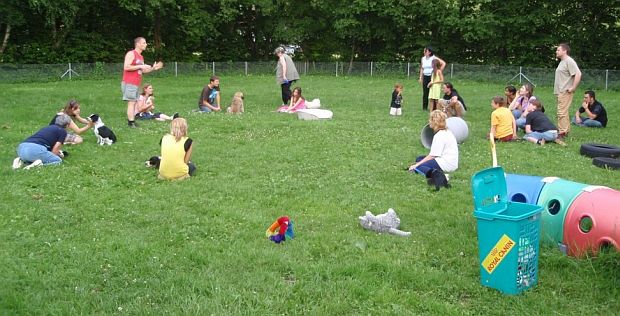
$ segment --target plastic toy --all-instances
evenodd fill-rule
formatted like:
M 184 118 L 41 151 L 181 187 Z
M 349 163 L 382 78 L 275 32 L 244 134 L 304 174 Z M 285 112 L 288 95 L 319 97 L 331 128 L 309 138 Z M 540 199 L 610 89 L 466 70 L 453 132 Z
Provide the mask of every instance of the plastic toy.
M 602 249 L 609 247 L 613 247 L 620 252 L 620 211 L 617 206 L 620 202 L 620 191 L 615 190 L 603 187 L 590 187 L 585 189 L 573 202 L 570 206 L 564 224 L 563 241 L 567 255 L 571 256 L 580 257 L 585 255 L 590 251 L 595 255 Z
M 266 237 L 272 241 L 278 244 L 287 239 L 285 238 L 293 239 L 294 237 L 293 226 L 293 222 L 286 216 L 282 216 L 277 219 L 266 231 Z
M 400 220 L 395 211 L 391 207 L 386 213 L 377 215 L 373 215 L 370 211 L 366 211 L 365 216 L 359 216 L 360 225 L 366 229 L 372 230 L 381 233 L 389 233 L 405 237 L 410 235 L 410 232 L 406 232 L 399 230 Z

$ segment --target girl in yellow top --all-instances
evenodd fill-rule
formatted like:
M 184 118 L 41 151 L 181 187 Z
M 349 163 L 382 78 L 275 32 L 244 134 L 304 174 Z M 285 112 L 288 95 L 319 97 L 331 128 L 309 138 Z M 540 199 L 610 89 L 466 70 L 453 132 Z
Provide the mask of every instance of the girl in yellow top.
M 510 110 L 506 107 L 506 103 L 504 98 L 500 96 L 496 96 L 491 100 L 491 105 L 494 110 L 491 114 L 491 125 L 489 137 L 493 137 L 497 140 L 505 142 L 513 140 L 517 138 L 516 127 L 516 121 Z
M 187 136 L 188 125 L 184 118 L 175 118 L 171 123 L 171 132 L 163 137 L 160 142 L 161 146 L 161 160 L 159 170 L 159 179 L 178 180 L 185 179 L 195 174 L 196 167 L 190 160 L 193 147 L 193 140 Z

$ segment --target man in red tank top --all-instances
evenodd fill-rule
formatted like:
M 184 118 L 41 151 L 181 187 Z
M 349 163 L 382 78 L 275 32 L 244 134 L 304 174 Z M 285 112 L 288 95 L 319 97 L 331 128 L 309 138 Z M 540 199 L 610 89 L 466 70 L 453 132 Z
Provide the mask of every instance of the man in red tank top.
M 127 101 L 127 117 L 129 127 L 137 127 L 135 123 L 135 105 L 139 96 L 139 87 L 141 84 L 143 73 L 147 73 L 161 69 L 163 66 L 163 62 L 157 62 L 151 66 L 144 63 L 144 59 L 141 53 L 146 49 L 147 45 L 145 38 L 141 37 L 137 37 L 134 41 L 134 50 L 127 52 L 124 59 L 123 76 L 121 84 L 122 97 L 124 101 Z

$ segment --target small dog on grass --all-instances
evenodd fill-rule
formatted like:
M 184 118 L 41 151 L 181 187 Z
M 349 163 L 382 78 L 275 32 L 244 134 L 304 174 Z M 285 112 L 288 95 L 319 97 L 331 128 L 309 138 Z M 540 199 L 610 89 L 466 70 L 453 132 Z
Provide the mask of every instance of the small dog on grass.
M 435 191 L 439 191 L 440 187 L 450 188 L 450 185 L 446 176 L 442 170 L 434 169 L 430 169 L 426 174 L 427 182 L 429 186 L 433 186 L 435 187 Z
M 116 142 L 117 140 L 116 136 L 112 130 L 106 126 L 101 119 L 98 114 L 92 114 L 86 118 L 95 124 L 93 128 L 94 132 L 97 137 L 97 143 L 100 145 L 110 145 Z
M 154 168 L 159 169 L 161 160 L 161 157 L 159 156 L 152 156 L 146 161 L 145 162 L 145 166 L 148 168 Z
M 227 108 L 227 113 L 243 113 L 244 111 L 244 105 L 243 100 L 244 102 L 244 96 L 242 92 L 236 92 L 233 97 L 231 105 Z

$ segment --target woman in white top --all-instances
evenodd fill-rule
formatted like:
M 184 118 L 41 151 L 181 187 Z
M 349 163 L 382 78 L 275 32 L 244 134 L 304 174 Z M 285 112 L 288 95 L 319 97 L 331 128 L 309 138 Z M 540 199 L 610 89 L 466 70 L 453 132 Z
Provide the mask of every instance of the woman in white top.
M 418 156 L 415 163 L 410 166 L 409 170 L 413 172 L 417 172 L 423 175 L 427 175 L 429 171 L 436 169 L 445 173 L 454 171 L 458 168 L 459 152 L 456 139 L 452 133 L 446 129 L 446 125 L 447 115 L 439 110 L 431 111 L 429 122 L 430 127 L 435 131 L 429 154 L 425 156 Z
M 434 60 L 438 60 L 440 63 L 440 69 L 443 73 L 446 63 L 442 59 L 434 55 L 433 49 L 429 46 L 424 47 L 424 55 L 421 59 L 420 71 L 419 76 L 419 81 L 422 85 L 423 90 L 422 101 L 422 109 L 426 111 L 428 108 L 429 87 L 428 86 L 431 81 L 433 72 L 433 64 Z

